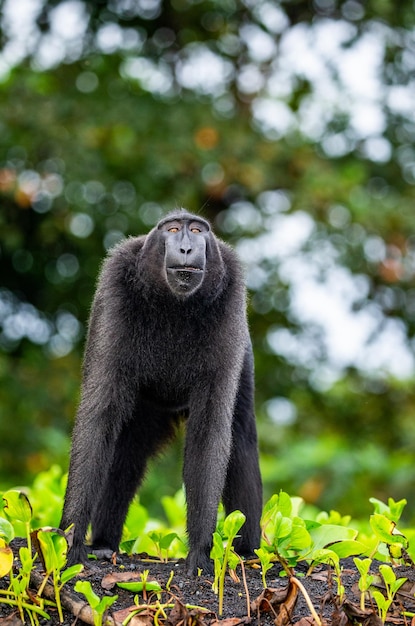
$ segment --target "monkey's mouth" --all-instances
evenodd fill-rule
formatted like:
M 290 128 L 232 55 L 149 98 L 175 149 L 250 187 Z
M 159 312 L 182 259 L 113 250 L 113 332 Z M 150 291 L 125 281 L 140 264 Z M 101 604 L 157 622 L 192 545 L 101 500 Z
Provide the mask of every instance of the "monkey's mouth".
M 178 272 L 190 272 L 195 273 L 202 272 L 204 271 L 200 268 L 193 266 L 174 266 L 167 269 L 172 270 Z
M 178 266 L 174 266 L 167 268 L 167 279 L 174 292 L 183 294 L 187 294 L 191 293 L 200 286 L 203 280 L 204 270 L 199 267 L 191 265 L 180 265 Z

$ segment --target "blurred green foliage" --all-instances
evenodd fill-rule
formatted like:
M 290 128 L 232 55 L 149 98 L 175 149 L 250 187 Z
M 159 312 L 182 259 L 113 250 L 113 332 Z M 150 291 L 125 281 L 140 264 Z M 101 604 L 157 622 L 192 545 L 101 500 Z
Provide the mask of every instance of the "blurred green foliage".
M 97 273 L 106 250 L 123 236 L 145 232 L 168 210 L 178 205 L 204 212 L 221 236 L 236 245 L 247 268 L 250 297 L 249 313 L 256 358 L 257 402 L 262 463 L 266 497 L 282 488 L 324 508 L 338 508 L 355 515 L 369 512 L 368 496 L 408 498 L 407 517 L 415 520 L 413 455 L 415 438 L 413 369 L 398 376 L 400 360 L 410 363 L 415 329 L 415 163 L 413 110 L 404 106 L 411 86 L 414 59 L 412 2 L 317 1 L 313 2 L 178 0 L 170 3 L 115 0 L 67 2 L 43 0 L 21 54 L 8 18 L 13 2 L 0 2 L 3 44 L 0 89 L 0 487 L 31 482 L 33 476 L 55 462 L 67 467 L 70 429 L 77 404 L 83 336 Z M 340 98 L 337 104 L 303 71 L 284 65 L 290 34 L 319 48 L 326 27 L 334 34 L 340 25 L 348 34 L 339 49 L 344 52 L 357 50 L 360 43 L 379 40 L 376 103 L 384 124 L 366 134 L 354 120 L 355 107 L 341 71 L 329 54 L 322 58 Z M 327 341 L 327 328 L 308 314 L 303 299 L 311 269 L 313 285 L 344 289 L 347 314 L 372 323 L 356 359 L 338 359 Z M 173 495 L 180 486 L 180 442 L 150 472 L 141 497 L 156 512 L 162 495 Z M 57 18 L 64 21 L 73 14 L 79 27 L 71 39 Z M 294 231 L 303 226 L 308 235 L 284 252 Z M 337 321 L 337 333 L 347 345 L 349 326 Z M 309 133 L 304 123 L 320 105 Z M 322 320 L 330 313 L 330 300 L 320 308 Z M 370 108 L 365 119 L 369 127 L 374 114 Z M 266 254 L 275 235 L 275 250 Z M 367 60 L 362 51 L 362 74 Z

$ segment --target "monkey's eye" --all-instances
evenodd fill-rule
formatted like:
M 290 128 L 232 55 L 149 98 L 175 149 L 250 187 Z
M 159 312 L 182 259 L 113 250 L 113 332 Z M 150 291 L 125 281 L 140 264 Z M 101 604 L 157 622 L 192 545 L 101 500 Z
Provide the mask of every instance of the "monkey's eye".
M 194 233 L 198 234 L 202 232 L 200 228 L 194 227 L 192 227 L 191 230 L 192 233 Z
M 178 227 L 170 227 L 167 232 L 176 233 L 180 230 L 179 229 Z

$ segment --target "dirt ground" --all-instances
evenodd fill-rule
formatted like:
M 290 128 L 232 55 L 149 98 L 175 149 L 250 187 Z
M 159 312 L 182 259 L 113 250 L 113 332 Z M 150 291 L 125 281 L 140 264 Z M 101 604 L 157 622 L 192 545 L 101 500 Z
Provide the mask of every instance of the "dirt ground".
M 223 614 L 219 616 L 218 597 L 212 590 L 212 577 L 188 578 L 183 561 L 163 563 L 140 556 L 117 555 L 116 564 L 103 561 L 93 562 L 93 566 L 84 570 L 78 579 L 90 581 L 94 590 L 100 597 L 118 595 L 117 599 L 108 612 L 105 623 L 115 626 L 120 626 L 133 611 L 139 608 L 134 602 L 134 597 L 138 600 L 141 610 L 140 614 L 134 612 L 130 624 L 134 626 L 211 626 L 219 621 L 223 626 L 235 626 L 243 624 L 284 626 L 290 624 L 305 626 L 312 624 L 311 610 L 302 591 L 286 577 L 280 577 L 281 567 L 277 564 L 268 572 L 266 578 L 269 591 L 264 595 L 260 569 L 251 565 L 245 566 L 246 584 L 245 588 L 240 565 L 237 569 L 240 583 L 226 575 Z M 337 585 L 331 569 L 325 566 L 318 566 L 310 574 L 303 566 L 296 569 L 296 578 L 303 585 L 318 616 L 324 625 L 343 626 L 358 624 L 365 626 L 381 626 L 373 600 L 367 599 L 365 612 L 360 611 L 358 583 L 359 576 L 351 558 L 342 563 L 341 582 L 345 589 L 343 603 L 339 603 L 337 596 Z M 387 623 L 414 626 L 415 622 L 411 616 L 403 616 L 402 611 L 415 612 L 415 571 L 408 566 L 395 569 L 396 578 L 404 577 L 409 579 L 400 590 L 388 614 Z M 94 624 L 93 615 L 83 596 L 73 591 L 77 578 L 64 585 L 62 593 L 62 604 L 64 608 L 64 626 Z M 157 581 L 163 591 L 158 596 L 150 591 L 143 595 L 121 589 L 116 584 L 116 579 L 142 580 L 141 572 L 149 570 L 148 581 Z M 0 625 L 5 626 L 19 626 L 21 622 L 13 608 L 5 604 L 0 604 Z M 39 624 L 59 625 L 57 610 L 49 608 L 50 620 L 39 619 Z M 36 571 L 30 584 L 35 590 L 42 580 L 42 571 Z M 0 589 L 6 589 L 9 581 L 7 577 L 0 580 Z M 44 595 L 53 597 L 52 587 L 47 587 Z M 376 584 L 382 590 L 380 578 Z M 26 624 L 31 622 L 26 615 Z

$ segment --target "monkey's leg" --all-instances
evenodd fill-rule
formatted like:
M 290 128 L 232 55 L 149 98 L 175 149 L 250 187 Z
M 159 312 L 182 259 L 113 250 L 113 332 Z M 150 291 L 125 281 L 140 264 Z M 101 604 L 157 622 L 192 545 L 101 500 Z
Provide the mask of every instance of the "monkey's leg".
M 233 434 L 232 452 L 228 466 L 223 498 L 226 514 L 238 509 L 245 514 L 246 520 L 234 544 L 237 553 L 243 555 L 252 554 L 254 549 L 259 547 L 260 539 L 260 521 L 262 510 L 262 485 L 259 467 L 257 440 L 254 423 L 241 425 L 236 418 L 236 422 Z
M 246 516 L 246 520 L 240 532 L 240 537 L 235 540 L 235 549 L 240 554 L 252 554 L 253 550 L 259 547 L 260 537 L 260 519 L 262 511 L 262 484 L 259 467 L 257 436 L 254 409 L 253 373 L 251 356 L 248 352 L 241 376 L 234 412 L 231 454 L 227 470 L 226 480 L 223 495 L 223 501 L 227 515 L 237 509 L 242 511 Z
M 187 560 L 188 573 L 196 574 L 199 567 L 206 573 L 212 572 L 212 562 L 209 557 L 212 543 L 212 534 L 216 528 L 217 511 L 224 487 L 228 462 L 230 454 L 233 404 L 233 396 L 229 393 L 229 402 L 226 401 L 226 384 L 223 380 L 224 388 L 220 389 L 222 383 L 206 385 L 204 391 L 200 390 L 191 408 L 187 424 L 183 472 L 187 504 L 187 528 L 190 548 Z
M 91 522 L 92 528 L 92 550 L 102 550 L 107 553 L 117 551 L 121 539 L 123 526 L 128 510 L 129 505 L 143 479 L 148 459 L 155 454 L 157 450 L 172 434 L 172 429 L 169 416 L 164 414 L 162 419 L 158 419 L 154 411 L 146 413 L 140 411 L 140 415 L 124 425 L 117 440 L 114 456 L 98 500 L 92 514 Z

